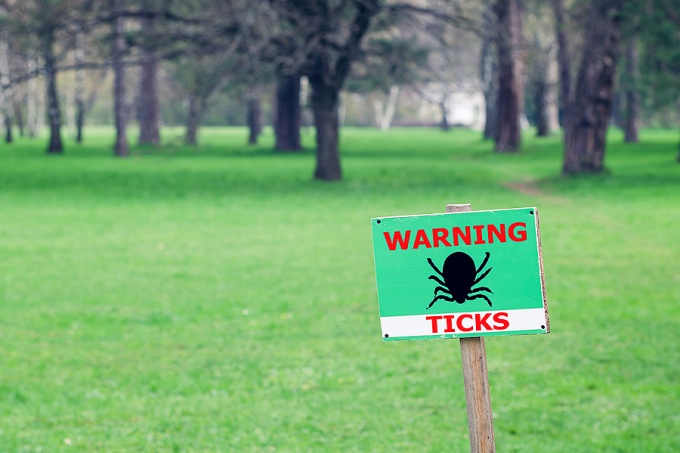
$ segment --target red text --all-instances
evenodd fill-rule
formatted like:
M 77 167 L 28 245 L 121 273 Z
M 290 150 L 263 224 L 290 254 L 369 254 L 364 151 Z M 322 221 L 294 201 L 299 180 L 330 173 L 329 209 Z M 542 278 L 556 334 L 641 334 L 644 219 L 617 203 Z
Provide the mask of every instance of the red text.
M 494 224 L 446 228 L 434 228 L 430 230 L 419 229 L 413 234 L 411 230 L 388 232 L 383 232 L 389 251 L 402 250 L 423 248 L 452 247 L 457 247 L 461 245 L 472 245 L 491 244 L 495 242 L 502 243 L 509 241 L 522 242 L 527 240 L 526 222 L 516 222 L 507 226 L 503 224 L 494 225 Z
M 507 329 L 510 325 L 507 312 L 497 312 L 495 313 L 469 313 L 442 315 L 436 315 L 426 316 L 425 319 L 430 322 L 432 334 L 445 333 L 463 333 L 483 331 L 502 331 Z

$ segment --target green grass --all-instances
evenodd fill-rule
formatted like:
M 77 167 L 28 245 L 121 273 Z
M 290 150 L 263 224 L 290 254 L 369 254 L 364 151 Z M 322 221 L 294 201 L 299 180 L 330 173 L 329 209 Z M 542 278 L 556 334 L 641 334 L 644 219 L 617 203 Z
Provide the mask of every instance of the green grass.
M 21 140 L 0 149 L 0 452 L 122 451 L 339 451 L 466 451 L 469 446 L 459 349 L 455 340 L 382 343 L 380 336 L 369 219 L 376 216 L 441 212 L 446 203 L 471 202 L 474 209 L 539 206 L 552 334 L 493 338 L 486 340 L 497 448 L 504 452 L 680 452 L 680 284 L 678 231 L 680 183 L 676 131 L 643 131 L 640 145 L 623 145 L 620 133 L 610 134 L 606 175 L 560 178 L 561 150 L 558 136 L 539 140 L 527 135 L 521 155 L 498 155 L 473 131 L 397 130 L 386 133 L 348 128 L 341 135 L 345 181 L 330 184 L 313 181 L 313 136 L 303 136 L 308 151 L 292 155 L 272 153 L 270 134 L 256 147 L 246 147 L 244 129 L 205 129 L 198 149 L 183 148 L 178 130 L 165 131 L 165 147 L 134 149 L 131 159 L 111 158 L 111 131 L 90 129 L 82 147 L 69 142 L 64 156 L 45 156 L 44 141 Z

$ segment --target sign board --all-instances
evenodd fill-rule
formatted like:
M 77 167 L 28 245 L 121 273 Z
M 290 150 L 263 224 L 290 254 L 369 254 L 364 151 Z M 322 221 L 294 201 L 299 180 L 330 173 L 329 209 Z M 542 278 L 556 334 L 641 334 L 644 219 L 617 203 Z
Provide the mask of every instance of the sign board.
M 397 217 L 383 217 L 371 219 L 381 325 L 384 340 L 450 338 L 549 333 L 549 323 L 541 254 L 538 214 L 537 208 L 527 208 Z

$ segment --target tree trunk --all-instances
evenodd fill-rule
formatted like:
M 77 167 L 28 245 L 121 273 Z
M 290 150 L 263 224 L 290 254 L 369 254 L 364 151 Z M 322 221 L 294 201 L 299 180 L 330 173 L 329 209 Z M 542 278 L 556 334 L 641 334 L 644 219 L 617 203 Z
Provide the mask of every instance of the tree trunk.
M 558 71 L 557 59 L 555 56 L 556 52 L 552 48 L 548 55 L 548 59 L 546 63 L 547 69 L 547 79 L 546 104 L 548 127 L 551 132 L 560 130 L 559 114 Z
M 450 127 L 449 121 L 448 120 L 447 107 L 445 99 L 443 99 L 438 103 L 439 109 L 440 107 L 441 116 L 440 129 L 443 131 L 449 131 Z
M 399 99 L 400 87 L 397 85 L 391 85 L 387 98 L 384 103 L 378 103 L 379 105 L 374 104 L 374 106 L 376 117 L 376 125 L 383 131 L 388 131 L 396 113 L 396 107 Z
M 114 147 L 114 154 L 119 157 L 124 157 L 129 155 L 129 148 L 126 133 L 127 119 L 125 101 L 126 96 L 125 75 L 125 71 L 123 57 L 125 51 L 124 24 L 123 16 L 119 16 L 114 19 L 113 26 L 112 51 L 112 57 L 114 76 L 114 89 L 113 93 L 114 101 L 114 117 L 116 133 L 116 139 Z M 118 15 L 122 8 L 121 0 L 110 0 L 113 13 Z
M 42 38 L 44 65 L 44 75 L 46 83 L 46 95 L 48 115 L 50 126 L 50 137 L 47 152 L 50 154 L 62 154 L 64 151 L 61 135 L 61 114 L 57 92 L 56 81 L 56 61 L 53 48 L 54 42 L 54 30 L 49 28 L 43 31 Z
M 79 145 L 83 140 L 83 130 L 84 124 L 85 110 L 84 99 L 76 97 L 75 104 L 76 102 L 76 115 L 75 119 L 76 127 L 76 141 Z
M 499 69 L 495 146 L 496 152 L 515 152 L 519 150 L 521 143 L 521 125 L 520 121 L 523 103 L 523 61 L 521 48 L 522 42 L 522 24 L 519 0 L 497 0 L 495 8 L 499 23 L 500 35 L 497 42 Z
M 11 143 L 13 142 L 12 129 L 12 123 L 11 118 L 9 115 L 5 115 L 4 118 L 4 124 L 6 133 L 5 134 L 5 143 Z
M 247 119 L 249 130 L 249 137 L 248 144 L 257 144 L 258 136 L 260 135 L 262 127 L 262 123 L 261 104 L 259 96 L 255 93 L 251 93 L 248 97 L 247 104 Z
M 83 137 L 83 131 L 85 111 L 84 90 L 85 83 L 84 72 L 80 66 L 84 59 L 84 38 L 83 33 L 79 31 L 75 36 L 75 61 L 76 65 L 75 74 L 75 97 L 74 101 L 75 107 L 75 118 L 76 140 L 78 144 L 82 143 Z
M 193 146 L 197 144 L 197 133 L 204 110 L 205 102 L 197 95 L 193 93 L 189 93 L 188 106 L 185 140 L 185 144 Z
M 339 137 L 338 117 L 339 97 L 339 91 L 336 87 L 325 84 L 322 77 L 311 75 L 310 80 L 312 87 L 312 107 L 315 123 L 317 147 L 317 160 L 314 178 L 327 181 L 340 180 L 342 176 L 338 147 Z
M 141 74 L 138 110 L 140 131 L 139 140 L 139 145 L 158 145 L 160 140 L 159 131 L 159 105 L 157 85 L 157 75 L 158 59 L 156 53 L 146 43 L 141 50 Z M 144 31 L 148 33 L 153 31 L 155 19 L 147 18 L 142 21 L 142 27 Z
M 485 140 L 494 138 L 496 134 L 496 110 L 498 87 L 498 66 L 493 51 L 494 44 L 491 32 L 493 26 L 493 22 L 490 11 L 486 11 L 484 15 L 484 20 L 485 32 L 483 36 L 480 61 L 480 74 L 485 102 L 485 123 L 483 137 Z
M 639 123 L 640 101 L 640 96 L 638 92 L 639 66 L 639 55 L 636 37 L 631 37 L 626 46 L 626 70 L 629 80 L 628 86 L 625 91 L 626 101 L 626 107 L 624 127 L 624 143 L 639 143 Z
M 37 77 L 32 77 L 27 81 L 26 98 L 26 124 L 29 138 L 35 138 L 39 132 L 38 125 L 38 100 L 40 93 L 38 88 Z M 37 64 L 33 58 L 28 58 L 27 64 L 29 72 L 37 71 Z
M 566 133 L 569 118 L 570 116 L 569 107 L 571 103 L 571 63 L 569 51 L 569 43 L 566 31 L 565 12 L 563 0 L 553 0 L 552 4 L 555 17 L 556 34 L 556 38 L 558 45 L 557 57 L 559 78 L 559 113 L 560 123 Z
M 300 133 L 301 118 L 300 95 L 300 75 L 282 76 L 278 82 L 275 94 L 275 105 L 274 126 L 276 139 L 275 144 L 275 149 L 289 151 L 301 150 Z
M 562 174 L 572 174 L 584 172 L 600 172 L 603 168 L 607 129 L 614 93 L 614 85 L 620 36 L 618 15 L 622 7 L 623 0 L 601 0 L 591 3 L 584 44 L 584 49 L 578 76 L 573 105 L 569 106 L 572 113 L 565 139 L 565 149 Z
M 22 101 L 14 102 L 14 116 L 17 127 L 18 128 L 20 137 L 24 137 L 25 133 L 25 129 L 24 116 L 23 110 Z
M 5 142 L 10 144 L 13 140 L 12 133 L 12 89 L 10 77 L 10 63 L 9 34 L 5 29 L 0 36 L 0 96 L 4 127 L 5 127 Z
M 545 71 L 540 71 L 540 73 L 536 74 L 536 78 L 534 81 L 534 99 L 535 119 L 538 137 L 545 137 L 549 135 L 550 131 L 547 107 L 548 83 Z

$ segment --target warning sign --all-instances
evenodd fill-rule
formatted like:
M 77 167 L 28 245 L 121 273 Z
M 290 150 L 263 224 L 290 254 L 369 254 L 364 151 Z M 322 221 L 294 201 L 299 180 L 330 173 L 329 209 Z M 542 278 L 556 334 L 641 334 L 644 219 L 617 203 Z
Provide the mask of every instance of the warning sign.
M 538 212 L 536 208 L 513 209 L 397 217 L 372 218 L 372 230 L 382 333 L 385 340 L 433 338 L 452 338 L 501 335 L 549 333 L 549 325 L 541 256 Z

